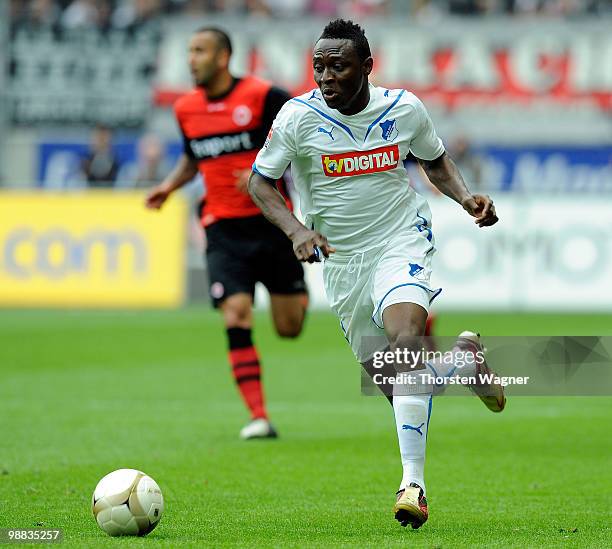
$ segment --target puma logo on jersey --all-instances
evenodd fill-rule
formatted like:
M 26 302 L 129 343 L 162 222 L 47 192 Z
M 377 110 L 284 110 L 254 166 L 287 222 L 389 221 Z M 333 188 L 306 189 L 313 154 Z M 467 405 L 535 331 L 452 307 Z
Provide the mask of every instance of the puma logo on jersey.
M 321 157 L 324 174 L 329 177 L 353 176 L 386 171 L 396 168 L 399 163 L 399 149 L 398 145 L 392 145 L 368 151 L 358 151 L 329 155 L 323 155 Z
M 335 140 L 333 136 L 333 132 L 334 128 L 333 125 L 329 131 L 322 127 L 319 127 L 317 131 L 319 132 L 317 133 L 324 133 L 328 135 L 331 139 L 331 140 Z

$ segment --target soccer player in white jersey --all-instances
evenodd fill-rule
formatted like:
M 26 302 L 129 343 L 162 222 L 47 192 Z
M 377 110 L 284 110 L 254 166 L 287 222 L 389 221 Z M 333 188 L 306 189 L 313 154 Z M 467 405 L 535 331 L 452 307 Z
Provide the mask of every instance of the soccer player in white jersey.
M 418 159 L 430 180 L 439 190 L 460 204 L 481 228 L 498 222 L 492 200 L 487 195 L 471 194 L 443 146 L 421 101 L 407 90 L 376 87 L 367 82 L 374 62 L 363 29 L 350 21 L 336 20 L 327 25 L 315 46 L 313 58 L 314 78 L 319 88 L 287 102 L 276 117 L 265 144 L 257 156 L 249 183 L 250 194 L 265 216 L 291 239 L 298 260 L 313 262 L 325 257 L 324 280 L 329 301 L 358 360 L 365 365 L 371 358 L 367 340 L 384 334 L 391 350 L 421 350 L 429 305 L 442 289 L 430 287 L 431 261 L 434 248 L 430 211 L 426 201 L 410 188 L 402 161 L 410 152 Z M 395 518 L 404 526 L 420 527 L 428 518 L 424 476 L 425 449 L 433 388 L 423 385 L 406 392 L 394 392 L 392 399 L 404 474 L 394 504 Z M 304 225 L 290 212 L 273 184 L 290 163 L 305 222 Z M 502 411 L 506 401 L 501 386 L 477 384 L 471 387 L 491 411 Z M 478 335 L 467 331 L 459 336 L 457 347 L 475 351 L 482 350 Z M 437 375 L 450 375 L 451 367 L 420 362 L 409 365 L 416 370 L 429 369 Z M 463 371 L 465 376 L 489 371 L 486 362 L 471 365 L 473 372 Z M 394 365 L 400 372 L 406 366 Z

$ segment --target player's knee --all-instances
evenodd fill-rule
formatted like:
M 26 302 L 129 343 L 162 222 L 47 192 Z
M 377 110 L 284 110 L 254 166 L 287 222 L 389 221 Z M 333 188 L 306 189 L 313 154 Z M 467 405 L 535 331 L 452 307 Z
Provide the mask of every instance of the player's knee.
M 424 334 L 424 326 L 417 322 L 411 322 L 402 327 L 399 331 L 390 338 L 390 344 L 392 349 L 404 349 L 415 350 L 420 349 L 422 342 L 422 338 Z
M 304 315 L 299 316 L 292 316 L 284 318 L 276 322 L 276 330 L 279 336 L 283 338 L 288 338 L 290 339 L 298 337 L 301 333 L 303 327 Z
M 245 327 L 251 323 L 251 310 L 249 305 L 237 303 L 227 303 L 222 307 L 224 322 L 227 327 Z
M 302 323 L 291 322 L 282 324 L 276 327 L 278 335 L 283 338 L 291 339 L 296 338 L 301 334 L 302 328 Z

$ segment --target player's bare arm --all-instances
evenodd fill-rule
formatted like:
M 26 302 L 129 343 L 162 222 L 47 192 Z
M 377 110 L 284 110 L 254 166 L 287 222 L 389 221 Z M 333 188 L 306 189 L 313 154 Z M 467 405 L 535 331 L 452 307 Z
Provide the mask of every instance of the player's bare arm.
M 183 186 L 194 178 L 198 171 L 197 165 L 196 161 L 188 156 L 184 152 L 179 158 L 172 172 L 166 177 L 164 181 L 152 189 L 147 196 L 145 202 L 146 207 L 150 209 L 160 209 L 165 202 L 172 193 Z
M 251 170 L 249 169 L 242 170 L 236 170 L 232 173 L 236 178 L 236 187 L 240 192 L 244 194 L 248 194 L 248 181 L 250 176 Z
M 248 189 L 251 197 L 267 219 L 282 230 L 292 242 L 295 255 L 299 261 L 312 263 L 320 260 L 316 251 L 317 247 L 326 258 L 336 250 L 329 245 L 326 237 L 315 231 L 309 229 L 303 225 L 287 207 L 284 199 L 278 190 L 259 174 L 253 172 L 249 178 Z
M 474 194 L 470 193 L 457 167 L 446 151 L 438 158 L 430 161 L 419 159 L 419 162 L 431 183 L 444 194 L 457 202 L 471 215 L 476 218 L 475 223 L 481 227 L 490 226 L 496 223 L 498 219 L 492 199 L 488 195 Z

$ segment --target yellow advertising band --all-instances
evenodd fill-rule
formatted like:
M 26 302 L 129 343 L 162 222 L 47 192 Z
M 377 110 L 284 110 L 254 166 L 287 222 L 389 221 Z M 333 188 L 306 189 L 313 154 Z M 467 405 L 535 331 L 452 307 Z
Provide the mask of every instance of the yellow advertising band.
M 89 191 L 82 193 L 34 193 L 4 192 L 0 194 L 0 306 L 55 307 L 175 307 L 183 303 L 185 288 L 185 249 L 186 207 L 181 197 L 173 197 L 161 212 L 145 210 L 143 194 L 134 192 Z

